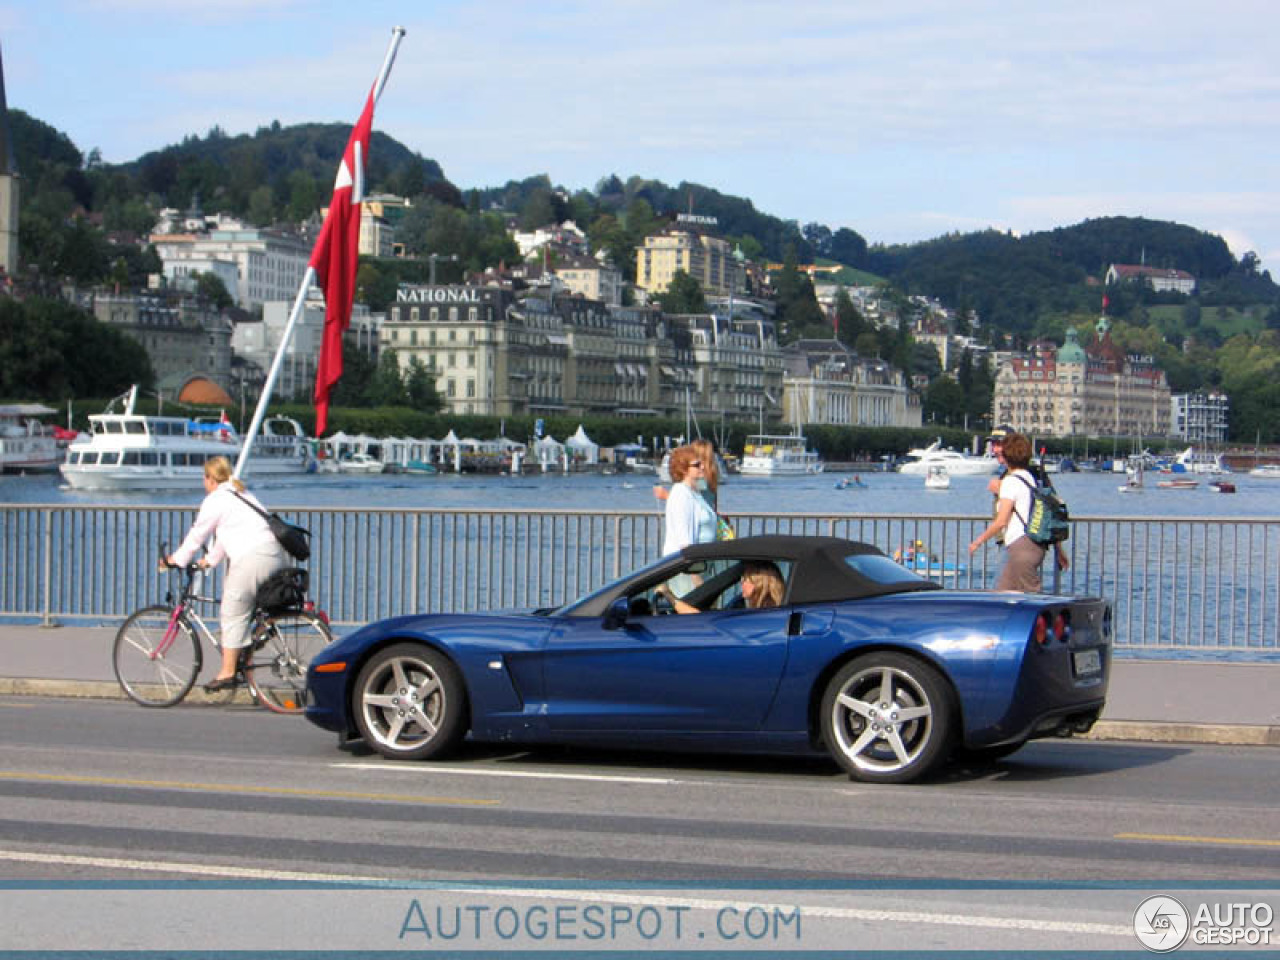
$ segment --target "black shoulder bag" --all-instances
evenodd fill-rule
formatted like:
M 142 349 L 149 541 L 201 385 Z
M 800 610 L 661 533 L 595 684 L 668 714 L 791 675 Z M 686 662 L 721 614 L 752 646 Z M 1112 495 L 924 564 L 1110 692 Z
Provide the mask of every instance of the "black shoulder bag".
M 305 562 L 310 556 L 309 533 L 307 529 L 289 523 L 274 512 L 268 513 L 250 500 L 244 497 L 237 491 L 231 491 L 243 502 L 261 515 L 266 521 L 272 533 L 286 552 L 299 562 Z

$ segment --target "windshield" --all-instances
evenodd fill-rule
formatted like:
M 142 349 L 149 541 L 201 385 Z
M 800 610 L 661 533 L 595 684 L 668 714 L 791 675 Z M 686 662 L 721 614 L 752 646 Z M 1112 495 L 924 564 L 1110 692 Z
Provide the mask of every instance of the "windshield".
M 864 577 L 877 583 L 888 585 L 921 582 L 925 579 L 883 555 L 875 554 L 855 554 L 844 557 L 846 564 Z
M 620 581 L 616 579 L 585 596 L 553 610 L 548 611 L 549 615 L 560 616 L 574 616 L 577 609 L 590 603 L 601 595 L 611 591 L 617 586 Z M 638 571 L 628 574 L 623 579 L 630 580 L 648 571 L 657 569 L 670 561 L 671 557 L 665 557 L 651 563 Z

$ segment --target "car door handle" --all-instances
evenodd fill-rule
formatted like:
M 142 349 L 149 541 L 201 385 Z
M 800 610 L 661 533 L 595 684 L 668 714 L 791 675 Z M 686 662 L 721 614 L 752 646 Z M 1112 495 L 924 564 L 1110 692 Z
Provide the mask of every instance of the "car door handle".
M 794 612 L 789 616 L 787 632 L 789 636 L 815 636 L 825 633 L 830 629 L 834 619 L 834 611 L 826 610 Z

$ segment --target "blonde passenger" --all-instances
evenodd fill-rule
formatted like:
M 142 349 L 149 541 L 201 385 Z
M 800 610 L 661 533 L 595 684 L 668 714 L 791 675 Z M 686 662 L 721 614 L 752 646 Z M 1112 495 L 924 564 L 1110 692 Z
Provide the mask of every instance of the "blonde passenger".
M 776 607 L 781 605 L 785 587 L 783 579 L 776 566 L 771 563 L 749 562 L 744 564 L 741 580 L 741 592 L 747 607 L 753 609 Z

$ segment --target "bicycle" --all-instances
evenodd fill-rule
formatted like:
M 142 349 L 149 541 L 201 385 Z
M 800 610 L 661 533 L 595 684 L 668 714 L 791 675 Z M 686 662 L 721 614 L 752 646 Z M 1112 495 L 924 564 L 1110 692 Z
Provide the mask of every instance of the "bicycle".
M 216 603 L 218 599 L 196 592 L 201 569 L 196 563 L 180 568 L 185 579 L 176 601 L 171 590 L 166 593 L 165 604 L 145 607 L 128 616 L 116 635 L 113 650 L 113 670 L 123 691 L 135 702 L 146 707 L 169 707 L 182 702 L 194 685 L 203 665 L 202 637 L 217 651 L 222 650 L 217 638 L 195 607 L 201 603 Z M 273 713 L 300 714 L 306 707 L 306 671 L 313 657 L 334 639 L 326 620 L 308 604 L 307 608 L 276 613 L 255 609 L 250 644 L 243 649 L 237 671 L 255 700 Z M 232 687 L 226 699 L 234 695 Z

